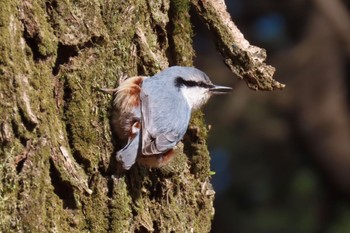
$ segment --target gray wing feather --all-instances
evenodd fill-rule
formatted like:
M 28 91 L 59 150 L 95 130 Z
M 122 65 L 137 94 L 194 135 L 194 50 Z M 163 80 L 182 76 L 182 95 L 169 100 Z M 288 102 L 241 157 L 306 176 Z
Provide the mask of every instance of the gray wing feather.
M 165 98 L 168 96 L 148 95 L 146 91 L 143 89 L 141 96 L 142 141 L 142 155 L 148 155 L 161 154 L 166 152 L 171 149 L 181 140 L 187 129 L 190 117 L 190 111 L 189 107 L 184 99 L 175 99 L 183 96 L 179 95 L 172 95 L 171 98 Z
M 138 153 L 139 144 L 140 132 L 137 132 L 135 138 L 128 142 L 128 144 L 122 149 L 118 151 L 116 156 L 117 160 L 117 161 L 121 162 L 124 169 L 129 170 L 131 166 L 135 163 Z

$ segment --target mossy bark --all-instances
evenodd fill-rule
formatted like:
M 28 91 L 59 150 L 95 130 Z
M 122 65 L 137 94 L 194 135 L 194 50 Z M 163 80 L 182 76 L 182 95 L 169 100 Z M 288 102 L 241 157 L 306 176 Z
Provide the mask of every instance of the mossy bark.
M 98 91 L 100 88 L 117 86 L 120 76 L 151 75 L 171 64 L 191 65 L 193 53 L 191 42 L 191 25 L 189 19 L 189 4 L 187 0 L 139 1 L 107 1 L 1 0 L 0 5 L 0 110 L 0 232 L 209 232 L 213 213 L 213 192 L 210 183 L 209 157 L 205 141 L 207 131 L 200 112 L 195 114 L 183 143 L 178 146 L 176 159 L 162 169 L 148 169 L 138 166 L 125 173 L 117 174 L 114 158 L 118 143 L 110 127 L 111 97 Z

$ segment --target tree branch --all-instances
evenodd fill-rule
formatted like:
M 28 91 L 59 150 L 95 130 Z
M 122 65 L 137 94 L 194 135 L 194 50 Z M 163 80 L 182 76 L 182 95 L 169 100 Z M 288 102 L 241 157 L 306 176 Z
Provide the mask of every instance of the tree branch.
M 232 21 L 230 16 L 226 9 L 226 6 L 223 0 L 192 0 L 192 3 L 200 16 L 208 25 L 210 30 L 214 35 L 216 37 L 217 47 L 224 59 L 225 64 L 229 67 L 231 71 L 246 82 L 249 88 L 256 90 L 269 90 L 282 89 L 286 86 L 278 82 L 272 78 L 275 71 L 275 68 L 264 63 L 266 59 L 266 51 L 258 47 L 250 45 L 243 35 Z

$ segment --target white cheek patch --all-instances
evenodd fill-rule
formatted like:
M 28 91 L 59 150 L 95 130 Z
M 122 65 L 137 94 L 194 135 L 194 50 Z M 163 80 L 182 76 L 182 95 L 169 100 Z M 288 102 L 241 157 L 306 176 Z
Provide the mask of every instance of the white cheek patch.
M 197 109 L 201 107 L 208 99 L 210 95 L 209 94 L 207 89 L 200 87 L 184 87 L 180 89 L 185 98 L 189 106 L 193 109 Z

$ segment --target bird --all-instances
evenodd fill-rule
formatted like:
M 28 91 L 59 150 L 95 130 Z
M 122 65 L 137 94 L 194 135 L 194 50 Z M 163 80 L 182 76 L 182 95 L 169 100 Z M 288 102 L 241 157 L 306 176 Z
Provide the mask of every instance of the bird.
M 146 167 L 153 168 L 161 167 L 169 163 L 174 156 L 174 148 L 183 138 L 187 130 L 191 117 L 191 113 L 204 105 L 212 95 L 228 93 L 233 88 L 222 86 L 214 85 L 206 74 L 202 71 L 193 67 L 173 66 L 163 70 L 151 77 L 145 76 L 136 76 L 128 78 L 121 82 L 116 89 L 114 102 L 119 114 L 116 120 L 117 133 L 119 138 L 127 140 L 126 145 L 116 153 L 116 158 L 122 165 L 125 170 L 129 170 L 136 162 Z

